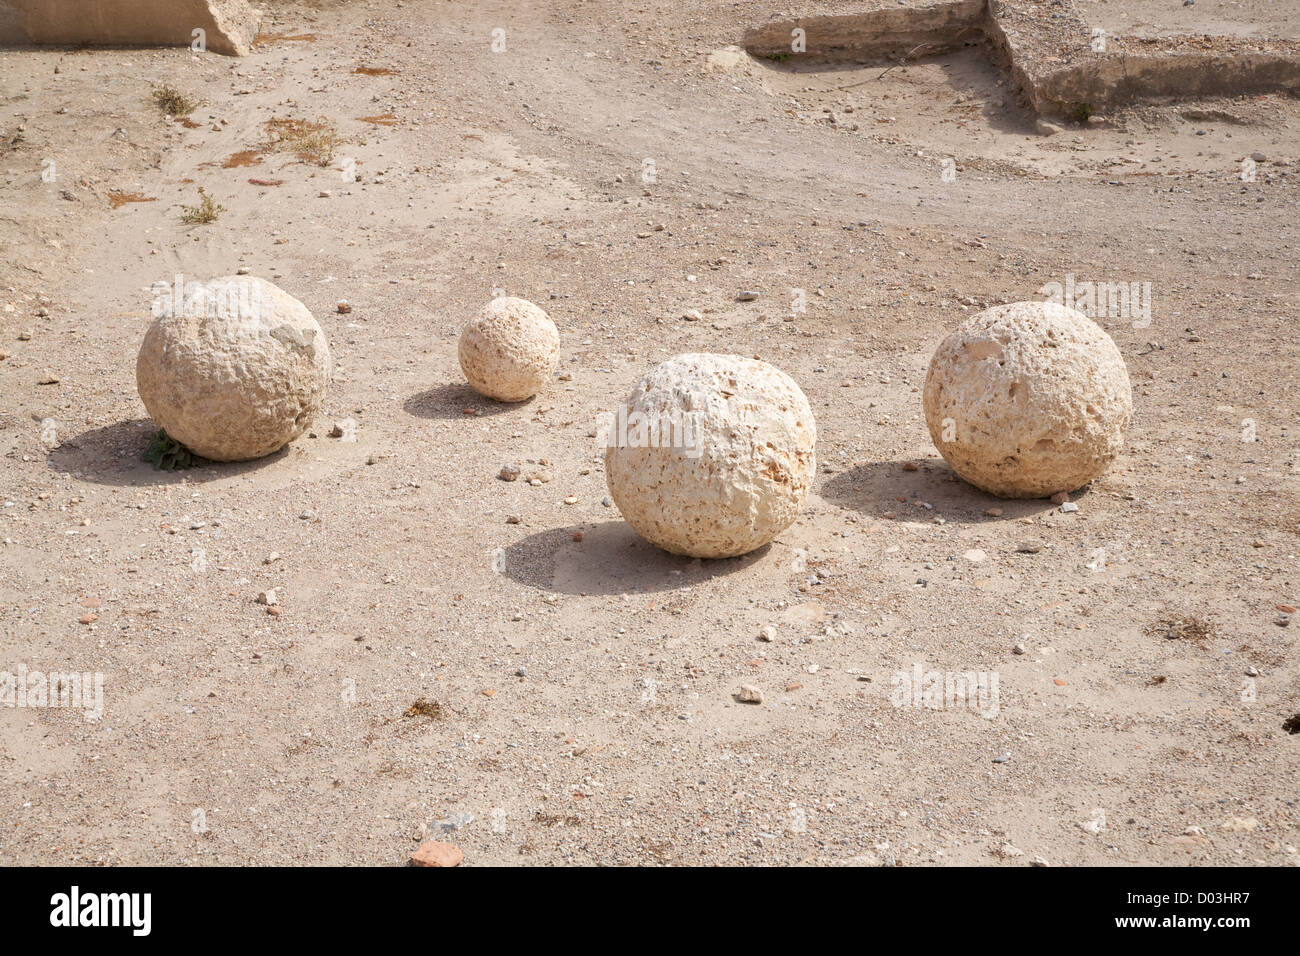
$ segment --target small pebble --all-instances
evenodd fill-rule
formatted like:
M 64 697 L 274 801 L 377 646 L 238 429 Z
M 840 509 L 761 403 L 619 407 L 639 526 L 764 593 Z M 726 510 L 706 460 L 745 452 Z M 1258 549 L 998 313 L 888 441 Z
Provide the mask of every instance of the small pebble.
M 410 860 L 412 866 L 419 867 L 434 867 L 447 868 L 459 866 L 463 859 L 463 852 L 453 844 L 435 841 L 422 843 L 412 854 Z

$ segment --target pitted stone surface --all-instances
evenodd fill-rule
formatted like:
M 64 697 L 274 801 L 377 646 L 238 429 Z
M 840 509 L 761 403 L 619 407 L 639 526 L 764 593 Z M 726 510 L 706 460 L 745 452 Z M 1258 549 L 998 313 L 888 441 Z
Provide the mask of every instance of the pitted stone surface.
M 148 413 L 169 436 L 200 456 L 219 461 L 247 460 L 268 455 L 303 434 L 322 405 L 332 370 L 330 352 L 321 327 L 302 303 L 271 283 L 256 277 L 232 276 L 190 286 L 178 305 L 167 301 L 146 334 L 137 361 L 137 388 Z
M 466 325 L 460 335 L 458 350 L 461 367 L 471 386 L 486 397 L 505 402 L 518 402 L 528 399 L 543 389 L 555 372 L 559 355 L 559 335 L 555 325 L 541 308 L 522 298 L 501 297 L 491 301 L 478 316 Z
M 646 539 L 671 553 L 710 558 L 739 556 L 766 544 L 792 524 L 804 505 L 815 474 L 816 425 L 807 399 L 791 377 L 767 363 L 737 356 L 700 353 L 680 355 L 653 368 L 634 388 L 612 426 L 606 453 L 606 479 L 612 498 L 629 524 Z M 658 448 L 647 444 L 652 435 L 658 437 Z
M 990 493 L 1007 498 L 1032 498 L 1073 491 L 1100 475 L 1120 453 L 1132 410 L 1131 388 L 1122 356 L 1107 333 L 1083 314 L 1052 302 L 1022 302 L 991 308 L 972 317 L 938 346 L 929 366 L 923 397 L 926 420 L 936 447 L 961 478 Z

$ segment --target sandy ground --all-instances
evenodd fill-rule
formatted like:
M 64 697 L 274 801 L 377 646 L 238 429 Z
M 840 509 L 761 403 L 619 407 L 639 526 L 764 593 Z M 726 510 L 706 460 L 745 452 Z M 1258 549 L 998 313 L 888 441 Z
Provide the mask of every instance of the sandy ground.
M 1201 0 L 1186 6 L 1182 0 L 1075 0 L 1080 12 L 1089 24 L 1101 27 L 1111 33 L 1144 36 L 1209 35 L 1295 39 L 1300 36 L 1300 21 L 1295 0 Z
M 1300 738 L 1282 727 L 1300 708 L 1300 672 L 1289 608 L 1300 603 L 1300 380 L 1297 376 L 1300 103 L 1276 96 L 1144 106 L 1045 138 L 977 47 L 900 67 L 803 71 L 726 52 L 749 26 L 788 10 L 779 3 L 268 3 L 270 40 L 243 61 L 176 50 L 0 50 L 0 669 L 103 673 L 103 712 L 0 707 L 0 862 L 400 865 L 424 837 L 457 843 L 468 865 L 531 864 L 1295 864 Z M 998 502 L 955 479 L 928 440 L 919 392 L 932 346 L 981 305 L 1027 299 L 1065 278 L 1151 283 L 1151 322 L 1099 316 L 1129 363 L 1136 409 L 1125 456 L 1063 513 L 1048 501 Z M 594 424 L 655 361 L 696 350 L 754 354 L 793 375 L 818 415 L 820 480 L 803 518 L 770 546 L 742 559 L 702 562 L 672 557 L 639 540 L 608 503 Z M 276 282 L 311 307 L 328 334 L 338 373 L 314 432 L 263 462 L 160 474 L 139 460 L 150 430 L 133 378 L 154 283 L 230 274 L 242 267 Z M 462 383 L 454 333 L 498 289 L 541 303 L 562 330 L 562 374 L 542 397 L 508 408 L 479 399 Z M 1109 3 L 1084 4 L 1109 26 L 1294 37 L 1300 3 Z M 997 708 L 893 706 L 895 674 L 996 673 Z M 243 166 L 226 163 L 263 142 L 268 119 L 322 117 L 343 137 L 326 167 L 265 151 Z M 201 101 L 187 129 L 152 105 L 149 88 L 166 82 Z M 181 223 L 201 185 L 226 209 L 215 224 Z M 345 417 L 357 421 L 356 442 L 325 437 Z M 758 707 L 733 699 L 742 682 L 764 690 Z M 540 484 L 495 478 L 512 461 Z M 281 595 L 275 617 L 255 599 L 268 587 Z M 1263 154 L 1253 183 L 1240 175 L 1250 153 Z

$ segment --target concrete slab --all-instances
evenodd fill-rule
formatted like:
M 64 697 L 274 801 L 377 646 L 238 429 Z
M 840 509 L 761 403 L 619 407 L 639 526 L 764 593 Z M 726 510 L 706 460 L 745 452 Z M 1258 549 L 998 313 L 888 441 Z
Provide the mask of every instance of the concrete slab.
M 17 16 L 19 24 L 29 40 L 37 44 L 178 45 L 191 46 L 201 37 L 204 49 L 221 54 L 242 56 L 249 54 L 261 17 L 260 12 L 250 7 L 246 0 L 0 0 L 0 11 L 7 5 Z

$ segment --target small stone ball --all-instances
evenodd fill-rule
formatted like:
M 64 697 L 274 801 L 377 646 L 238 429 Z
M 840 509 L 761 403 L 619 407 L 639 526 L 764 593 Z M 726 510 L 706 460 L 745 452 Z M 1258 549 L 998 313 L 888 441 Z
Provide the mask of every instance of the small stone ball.
M 705 559 L 743 555 L 771 541 L 794 522 L 804 505 L 815 474 L 816 427 L 809 403 L 794 380 L 770 364 L 738 356 L 702 353 L 679 355 L 657 366 L 641 379 L 625 402 L 604 424 L 606 477 L 611 496 L 627 522 L 648 541 L 672 553 Z
M 156 424 L 195 454 L 220 462 L 256 459 L 276 451 L 304 432 L 322 405 L 332 371 L 331 356 L 323 331 L 304 304 L 268 281 L 250 276 L 233 276 L 191 285 L 171 298 L 164 295 L 155 310 L 156 317 L 146 333 L 137 361 L 137 384 L 140 397 Z
M 1004 498 L 1033 498 L 1074 491 L 1100 475 L 1120 453 L 1132 410 L 1131 388 L 1123 358 L 1107 332 L 1083 314 L 1052 302 L 1018 302 L 985 310 L 969 319 L 938 346 L 930 362 L 923 397 L 927 425 L 937 449 L 959 476 L 984 491 Z
M 559 334 L 554 323 L 541 308 L 526 300 L 514 297 L 499 297 L 491 301 L 480 314 L 463 328 L 459 340 L 459 358 L 462 369 L 472 387 L 482 395 L 503 402 L 520 402 L 532 397 L 545 387 L 555 372 L 559 357 Z

